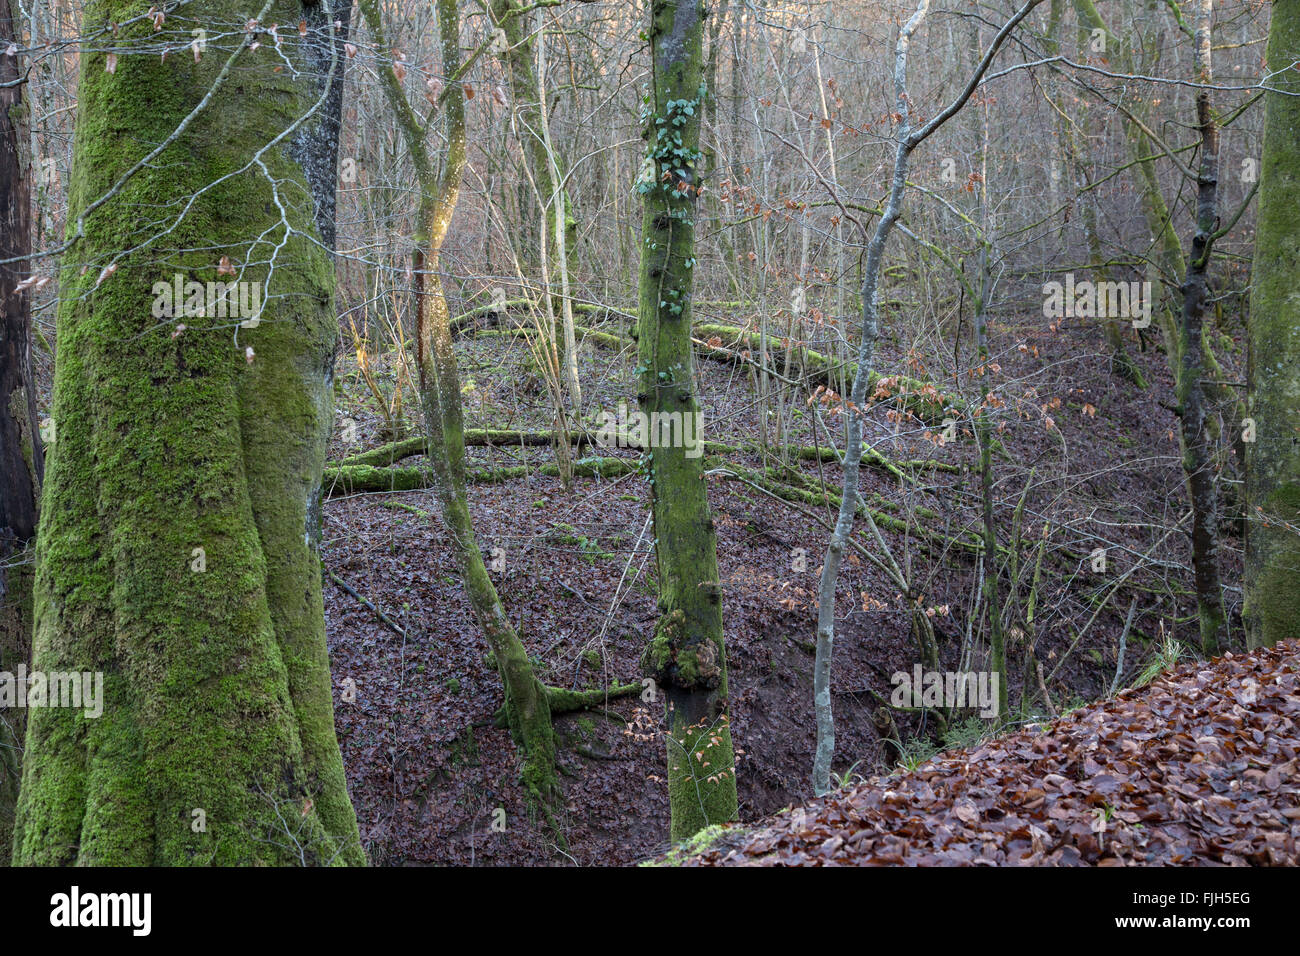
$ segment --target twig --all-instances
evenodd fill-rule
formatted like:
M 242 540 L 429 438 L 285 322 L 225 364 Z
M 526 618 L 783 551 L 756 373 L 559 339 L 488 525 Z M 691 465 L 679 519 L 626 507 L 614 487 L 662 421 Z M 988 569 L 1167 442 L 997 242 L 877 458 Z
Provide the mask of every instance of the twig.
M 1135 595 L 1132 600 L 1119 641 L 1116 670 L 1108 694 L 1113 697 L 1117 691 L 1123 670 L 1127 636 L 1131 628 L 1137 604 L 1137 596 Z
M 1042 662 L 1035 660 L 1035 667 L 1038 685 L 1049 711 L 1055 719 L 1059 714 L 1052 701 L 1043 677 Z
M 372 610 L 375 614 L 387 627 L 400 636 L 407 637 L 406 632 L 392 620 L 372 602 L 358 593 L 340 577 L 332 571 L 326 571 L 331 580 L 343 590 L 363 605 Z

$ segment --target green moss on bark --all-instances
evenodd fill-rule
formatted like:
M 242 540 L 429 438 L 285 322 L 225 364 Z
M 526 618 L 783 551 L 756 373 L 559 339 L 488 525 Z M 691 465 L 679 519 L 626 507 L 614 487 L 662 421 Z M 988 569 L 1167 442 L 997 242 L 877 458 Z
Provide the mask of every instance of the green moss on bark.
M 742 828 L 714 824 L 702 829 L 670 850 L 661 860 L 647 861 L 641 865 L 650 866 L 678 866 L 693 857 L 704 852 L 729 836 L 738 837 L 745 832 Z
M 47 475 L 36 557 L 34 667 L 104 673 L 104 716 L 89 720 L 78 710 L 47 708 L 31 711 L 15 850 L 18 864 L 364 864 L 334 729 L 318 558 L 307 537 L 333 411 L 329 378 L 336 335 L 332 266 L 319 244 L 306 177 L 279 136 L 311 109 L 318 92 L 309 80 L 275 68 L 266 47 L 240 52 L 217 96 L 157 159 L 84 220 L 84 235 L 64 265 L 54 397 L 58 442 Z M 228 54 L 212 45 L 199 63 L 185 55 L 159 59 L 148 19 L 121 30 L 118 63 L 110 74 L 103 53 L 84 53 L 70 199 L 72 224 L 156 144 L 164 142 L 213 86 Z M 213 280 L 222 254 L 240 267 L 239 281 L 262 282 L 266 308 L 257 327 L 236 330 L 236 320 L 187 317 L 183 334 L 151 314 L 155 281 Z M 206 0 L 188 12 L 214 36 L 220 24 L 243 23 L 249 12 L 228 0 Z M 86 12 L 85 29 L 125 22 L 140 4 L 98 0 Z M 298 5 L 283 2 L 267 20 L 296 23 Z M 284 38 L 285 55 L 299 58 L 301 46 Z
M 1300 53 L 1300 3 L 1273 3 L 1267 61 L 1276 74 L 1271 81 L 1275 91 L 1266 93 L 1265 135 L 1261 162 L 1258 216 L 1250 311 L 1248 416 L 1256 423 L 1256 441 L 1246 444 L 1247 498 L 1247 530 L 1243 613 L 1249 646 L 1256 647 L 1300 637 L 1300 447 L 1295 432 L 1300 408 L 1300 296 L 1296 290 L 1296 263 L 1300 261 L 1300 230 L 1295 213 L 1300 206 L 1300 73 L 1287 67 Z
M 661 619 L 646 656 L 667 697 L 667 754 L 672 840 L 682 840 L 709 825 L 735 819 L 737 802 L 733 752 L 726 710 L 727 684 L 715 534 L 709 508 L 702 458 L 688 455 L 686 448 L 657 445 L 648 452 Z M 693 384 L 691 328 L 694 257 L 694 215 L 698 193 L 699 123 L 705 89 L 701 81 L 702 5 L 698 0 L 653 0 L 650 33 L 653 73 L 645 129 L 654 173 L 639 185 L 644 201 L 639 314 L 640 404 L 649 416 L 697 416 L 699 407 Z

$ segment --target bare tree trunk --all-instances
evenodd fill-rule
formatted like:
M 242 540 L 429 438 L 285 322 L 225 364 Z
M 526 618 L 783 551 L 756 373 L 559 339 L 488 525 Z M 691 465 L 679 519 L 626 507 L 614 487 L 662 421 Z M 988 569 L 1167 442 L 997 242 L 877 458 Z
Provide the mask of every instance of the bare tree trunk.
M 992 669 L 998 680 L 998 724 L 1007 720 L 1008 696 L 1005 639 L 1002 625 L 997 556 L 997 529 L 994 511 L 993 445 L 995 441 L 990 423 L 994 409 L 990 399 L 991 362 L 987 314 L 991 293 L 991 280 L 989 257 L 988 158 L 989 136 L 988 107 L 987 102 L 978 104 L 980 175 L 977 216 L 979 236 L 978 274 L 975 321 L 980 398 L 976 428 L 979 440 L 979 460 L 984 550 L 984 576 L 983 597 L 989 621 L 989 641 Z M 979 53 L 978 26 L 974 26 L 972 50 L 977 58 Z
M 551 136 L 546 97 L 547 67 L 545 35 L 539 30 L 537 41 L 537 87 L 542 108 L 538 112 L 540 131 L 547 170 L 543 182 L 549 181 L 552 187 L 549 195 L 541 198 L 550 205 L 553 222 L 548 224 L 555 251 L 554 263 L 560 278 L 560 314 L 563 339 L 563 377 L 570 401 L 570 410 L 575 417 L 581 413 L 581 388 L 578 375 L 576 336 L 570 285 L 569 241 L 571 220 L 568 195 Z M 539 24 L 544 13 L 538 12 Z M 548 279 L 547 301 L 550 296 Z
M 1093 112 L 1081 97 L 1068 112 L 1063 97 L 1059 97 L 1057 79 L 1052 75 L 1049 89 L 1057 114 L 1058 139 L 1070 163 L 1080 211 L 1080 220 L 1089 252 L 1089 264 L 1096 277 L 1110 279 L 1103 265 L 1104 259 L 1098 227 L 1098 202 L 1090 171 L 1091 163 L 1088 146 Z M 1141 371 L 1128 354 L 1120 319 L 1101 318 L 1103 334 L 1111 351 L 1112 368 L 1124 379 L 1139 388 L 1145 388 L 1147 384 Z M 1066 0 L 1052 0 L 1052 20 L 1045 46 L 1048 53 L 1057 55 L 1062 45 L 1059 38 Z M 1081 56 L 1087 56 L 1090 33 L 1083 21 L 1078 21 L 1077 46 Z
M 834 636 L 835 593 L 844 550 L 852 531 L 858 501 L 862 439 L 861 416 L 867 401 L 867 392 L 879 330 L 878 287 L 885 245 L 901 214 L 912 151 L 966 105 L 1007 36 L 1042 0 L 1028 0 L 999 31 L 962 92 L 949 105 L 920 127 L 913 127 L 913 112 L 907 89 L 907 57 L 911 39 L 929 11 L 930 0 L 919 0 L 915 12 L 902 28 L 895 48 L 894 83 L 899 126 L 890 194 L 867 248 L 862 289 L 862 328 L 855 376 L 845 417 L 848 434 L 843 469 L 841 507 L 827 547 L 818 589 L 818 615 L 814 670 L 814 697 L 817 726 L 817 740 L 813 771 L 813 788 L 819 796 L 830 790 L 830 768 L 834 753 L 834 731 L 830 689 Z
M 868 385 L 878 336 L 878 283 L 885 245 L 901 212 L 910 156 L 912 149 L 912 112 L 907 93 L 907 56 L 912 38 L 928 13 L 930 0 L 921 0 L 911 18 L 902 27 L 895 49 L 894 76 L 896 107 L 900 116 L 892 181 L 888 202 L 868 246 L 862 291 L 862 329 L 855 377 L 845 417 L 848 433 L 844 461 L 841 505 L 825 555 L 818 590 L 818 614 L 814 668 L 814 699 L 817 731 L 813 773 L 814 792 L 819 796 L 830 791 L 830 773 L 835 744 L 831 689 L 831 666 L 833 655 L 836 586 L 846 544 L 851 534 L 858 502 L 862 440 L 861 410 L 866 406 Z
M 491 0 L 491 16 L 505 42 L 499 53 L 507 78 L 513 127 L 522 147 L 541 215 L 539 254 L 547 263 L 545 298 L 549 303 L 551 298 L 549 272 L 553 268 L 561 281 L 561 314 L 557 329 L 563 337 L 554 343 L 562 365 L 574 412 L 580 408 L 580 393 L 577 379 L 572 307 L 568 288 L 577 241 L 577 227 L 568 190 L 565 185 L 566 169 L 550 138 L 549 108 L 545 90 L 546 52 L 541 27 L 544 10 L 535 11 L 539 30 L 535 39 L 529 40 L 524 14 L 532 12 L 532 7 L 521 4 L 520 0 Z

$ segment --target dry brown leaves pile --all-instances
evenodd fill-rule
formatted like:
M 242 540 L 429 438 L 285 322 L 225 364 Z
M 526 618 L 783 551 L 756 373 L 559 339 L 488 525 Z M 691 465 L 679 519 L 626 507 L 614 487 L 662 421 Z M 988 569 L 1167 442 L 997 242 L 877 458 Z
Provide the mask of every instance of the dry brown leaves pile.
M 1181 666 L 1150 685 L 1080 709 L 1044 727 L 1019 731 L 968 750 L 943 754 L 912 772 L 876 779 L 776 816 L 765 828 L 729 833 L 685 865 L 1296 865 L 1300 825 L 1300 641 L 1269 649 Z

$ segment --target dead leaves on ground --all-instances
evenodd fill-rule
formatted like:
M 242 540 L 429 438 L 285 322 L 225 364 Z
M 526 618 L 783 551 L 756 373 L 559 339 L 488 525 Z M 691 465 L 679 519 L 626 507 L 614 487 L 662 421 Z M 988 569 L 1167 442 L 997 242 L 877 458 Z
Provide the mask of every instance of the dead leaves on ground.
M 1040 729 L 1025 729 L 968 750 L 943 755 L 913 771 L 837 793 L 780 816 L 768 827 L 725 837 L 687 865 L 1296 865 L 1300 818 L 1300 642 L 1286 642 L 1274 648 L 1182 666 L 1146 688 L 1085 707 Z

